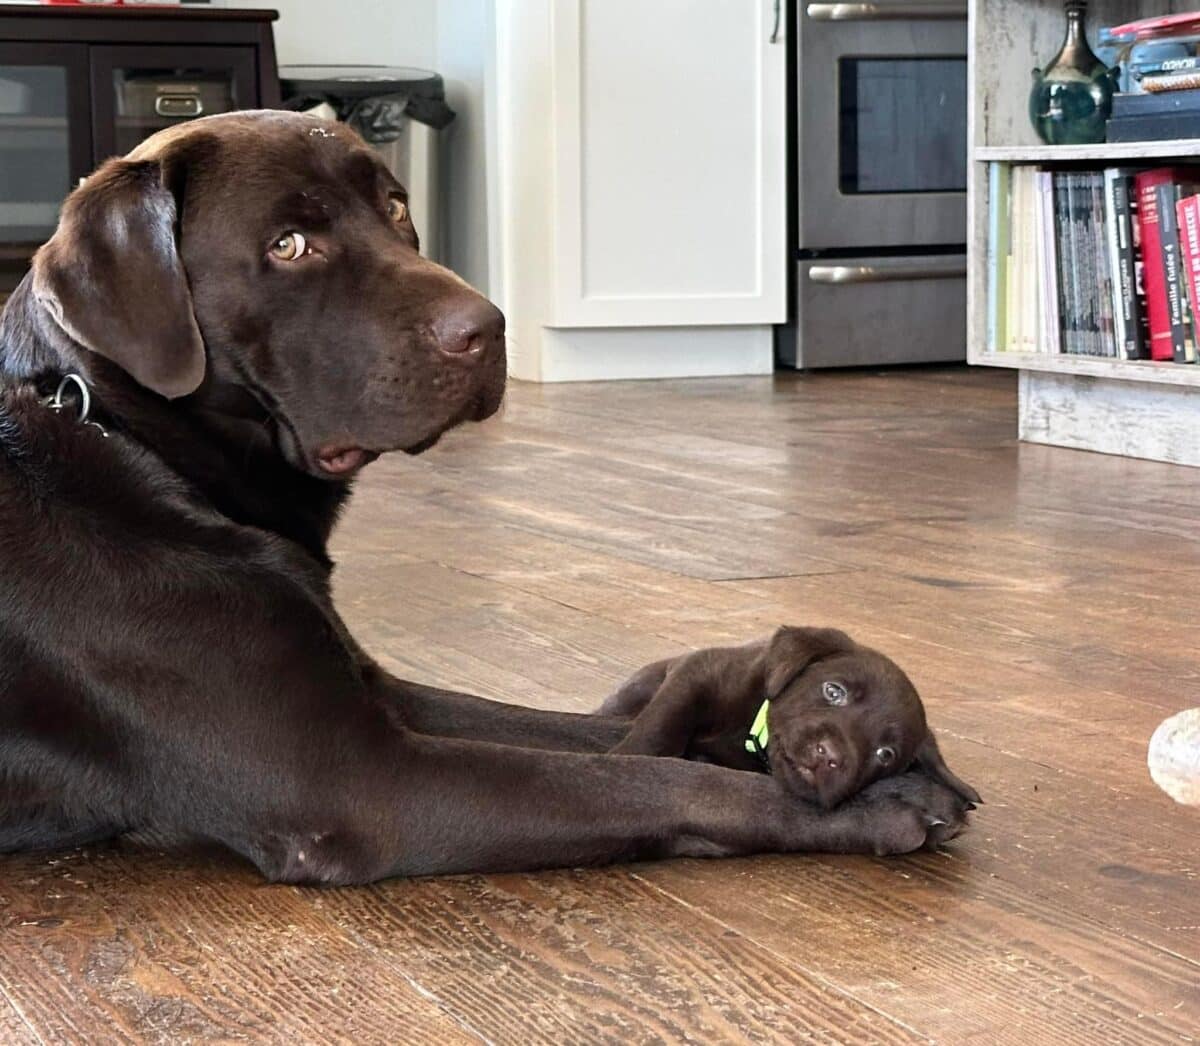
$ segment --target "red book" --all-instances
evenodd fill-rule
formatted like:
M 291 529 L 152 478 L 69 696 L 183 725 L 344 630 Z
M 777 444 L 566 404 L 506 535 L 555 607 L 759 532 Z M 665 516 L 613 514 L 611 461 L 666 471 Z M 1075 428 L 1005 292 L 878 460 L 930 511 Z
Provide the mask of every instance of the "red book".
M 1180 35 L 1193 35 L 1200 30 L 1200 12 L 1190 12 L 1150 17 L 1112 27 L 1109 31 L 1110 36 L 1123 43 L 1133 40 L 1141 40 Z
M 1188 173 L 1175 168 L 1156 168 L 1135 174 L 1143 269 L 1143 275 L 1150 339 L 1150 359 L 1170 361 L 1174 358 L 1169 306 L 1163 267 L 1161 261 L 1161 247 L 1155 187 L 1184 179 Z
M 1179 200 L 1176 207 L 1181 253 L 1181 279 L 1186 289 L 1186 296 L 1191 315 L 1191 339 L 1188 343 L 1191 351 L 1182 362 L 1196 362 L 1197 353 L 1196 340 L 1200 335 L 1195 317 L 1200 316 L 1200 241 L 1200 195 L 1192 195 Z

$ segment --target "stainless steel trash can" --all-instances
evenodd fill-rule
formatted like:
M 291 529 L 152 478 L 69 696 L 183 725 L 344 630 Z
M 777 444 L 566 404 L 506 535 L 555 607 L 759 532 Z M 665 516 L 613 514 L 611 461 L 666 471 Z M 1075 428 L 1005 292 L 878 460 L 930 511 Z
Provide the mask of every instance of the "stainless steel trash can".
M 441 216 L 438 189 L 439 132 L 454 119 L 455 113 L 446 105 L 443 79 L 436 73 L 411 67 L 337 66 L 286 66 L 279 68 L 284 107 L 311 112 L 348 123 L 381 153 L 385 163 L 408 192 L 410 209 L 424 255 L 439 261 Z

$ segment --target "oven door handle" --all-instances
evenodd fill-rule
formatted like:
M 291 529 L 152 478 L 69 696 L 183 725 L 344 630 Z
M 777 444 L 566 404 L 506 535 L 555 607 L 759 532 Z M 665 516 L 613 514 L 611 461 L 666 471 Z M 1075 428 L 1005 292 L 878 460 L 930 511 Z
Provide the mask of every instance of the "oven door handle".
M 879 267 L 867 265 L 856 266 L 834 265 L 812 265 L 807 272 L 810 282 L 837 285 L 966 277 L 966 261 L 961 262 L 939 262 L 927 265 L 913 264 Z
M 868 2 L 816 2 L 807 4 L 806 13 L 811 20 L 830 22 L 937 19 L 957 20 L 967 18 L 967 4 L 959 2 L 941 3 L 924 3 L 918 2 L 883 4 Z

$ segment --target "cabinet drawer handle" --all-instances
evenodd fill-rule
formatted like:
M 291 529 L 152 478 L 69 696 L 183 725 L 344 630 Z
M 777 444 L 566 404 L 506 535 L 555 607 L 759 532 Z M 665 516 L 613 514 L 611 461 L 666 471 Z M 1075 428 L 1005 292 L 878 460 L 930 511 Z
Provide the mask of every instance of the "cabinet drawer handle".
M 914 265 L 883 267 L 865 266 L 836 266 L 814 265 L 808 269 L 808 277 L 811 282 L 825 284 L 851 284 L 914 280 L 955 278 L 966 277 L 966 260 L 960 263 L 940 263 L 932 265 Z
M 159 116 L 167 118 L 186 118 L 197 117 L 203 114 L 204 108 L 201 99 L 192 95 L 172 95 L 164 94 L 155 98 L 155 111 Z
M 806 13 L 811 20 L 828 22 L 924 19 L 965 19 L 967 15 L 967 3 L 901 3 L 884 5 L 868 2 L 832 3 L 821 2 L 807 4 Z

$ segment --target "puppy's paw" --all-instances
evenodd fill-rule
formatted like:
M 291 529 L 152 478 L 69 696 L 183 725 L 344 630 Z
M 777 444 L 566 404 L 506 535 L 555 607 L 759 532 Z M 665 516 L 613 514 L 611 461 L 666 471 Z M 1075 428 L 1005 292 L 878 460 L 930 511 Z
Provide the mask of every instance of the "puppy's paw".
M 959 835 L 967 825 L 968 803 L 952 790 L 920 773 L 908 773 L 876 782 L 838 810 L 849 821 L 848 828 L 859 851 L 885 855 L 905 853 L 925 848 L 935 849 Z

